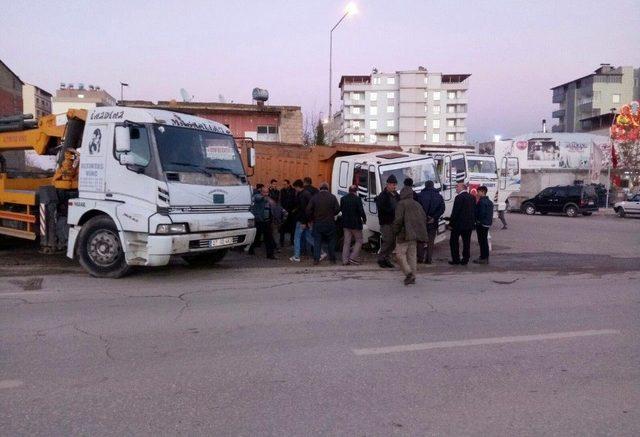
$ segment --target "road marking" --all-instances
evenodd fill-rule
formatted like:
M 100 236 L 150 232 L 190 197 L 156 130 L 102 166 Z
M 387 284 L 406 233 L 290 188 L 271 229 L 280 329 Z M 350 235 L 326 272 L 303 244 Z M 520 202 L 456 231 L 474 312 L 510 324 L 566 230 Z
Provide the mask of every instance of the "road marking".
M 549 340 L 554 340 L 570 338 L 593 336 L 620 334 L 620 330 L 608 329 L 601 330 L 591 330 L 566 332 L 532 335 L 484 338 L 463 340 L 434 342 L 392 346 L 374 348 L 352 349 L 353 353 L 360 356 L 365 355 L 373 355 L 394 353 L 459 347 L 485 345 L 516 343 Z
M 0 380 L 0 389 L 5 389 L 16 388 L 21 386 L 24 384 L 23 381 L 19 380 Z

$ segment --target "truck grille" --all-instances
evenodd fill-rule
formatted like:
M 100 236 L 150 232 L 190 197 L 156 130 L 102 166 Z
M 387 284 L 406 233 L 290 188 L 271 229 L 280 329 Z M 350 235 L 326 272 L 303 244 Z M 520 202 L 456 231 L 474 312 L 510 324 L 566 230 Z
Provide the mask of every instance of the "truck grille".
M 200 239 L 198 240 L 191 240 L 189 243 L 189 249 L 200 249 L 211 248 L 210 243 L 213 239 Z M 239 244 L 245 241 L 245 235 L 241 235 L 232 237 L 234 241 L 230 244 Z M 224 246 L 219 246 L 216 248 L 222 247 L 226 247 Z

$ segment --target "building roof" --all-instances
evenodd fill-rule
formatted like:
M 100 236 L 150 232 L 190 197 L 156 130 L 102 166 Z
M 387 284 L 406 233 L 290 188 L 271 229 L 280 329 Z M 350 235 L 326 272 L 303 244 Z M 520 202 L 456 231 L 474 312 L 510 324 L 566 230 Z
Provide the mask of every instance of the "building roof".
M 582 77 L 569 81 L 557 86 L 550 88 L 550 90 L 554 90 L 565 86 L 575 82 L 599 75 L 622 76 L 623 74 L 620 67 L 616 68 L 612 67 L 608 64 L 601 64 L 601 66 L 592 73 Z
M 16 78 L 20 81 L 21 84 L 25 84 L 24 83 L 17 74 L 12 71 L 1 59 L 0 61 L 0 65 L 1 65 L 7 70 Z
M 150 101 L 132 100 L 127 100 L 119 102 L 124 106 L 165 109 L 175 110 L 189 113 L 193 112 L 204 113 L 230 112 L 243 113 L 251 112 L 264 113 L 280 113 L 284 111 L 301 111 L 301 106 L 287 106 L 267 105 L 247 104 L 208 102 L 178 102 L 174 100 L 168 101 L 158 101 L 156 104 Z
M 352 83 L 364 83 L 366 84 L 371 82 L 371 76 L 369 75 L 342 75 L 339 84 L 339 89 L 340 87 L 341 89 L 345 82 Z

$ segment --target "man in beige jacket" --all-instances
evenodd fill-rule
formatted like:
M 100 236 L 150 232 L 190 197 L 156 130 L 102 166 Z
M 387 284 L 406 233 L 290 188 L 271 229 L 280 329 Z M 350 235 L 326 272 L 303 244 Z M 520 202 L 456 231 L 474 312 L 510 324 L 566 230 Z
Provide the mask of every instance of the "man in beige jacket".
M 415 284 L 415 276 L 417 269 L 417 241 L 427 241 L 426 216 L 422 207 L 418 202 L 414 200 L 414 190 L 406 184 L 400 193 L 400 200 L 396 206 L 395 215 L 395 219 L 393 223 L 393 230 L 396 237 L 396 245 L 395 254 L 400 265 L 405 275 L 404 285 Z

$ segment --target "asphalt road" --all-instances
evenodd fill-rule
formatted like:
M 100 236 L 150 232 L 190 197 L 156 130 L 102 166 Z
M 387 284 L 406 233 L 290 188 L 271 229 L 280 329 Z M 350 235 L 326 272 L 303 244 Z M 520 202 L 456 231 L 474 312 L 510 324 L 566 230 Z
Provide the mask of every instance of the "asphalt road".
M 640 221 L 604 216 L 576 218 L 509 215 L 510 229 L 493 231 L 494 250 L 490 267 L 473 266 L 453 268 L 440 261 L 434 268 L 422 268 L 415 286 L 403 287 L 399 271 L 380 270 L 370 263 L 356 268 L 291 264 L 285 259 L 273 262 L 235 253 L 214 269 L 190 269 L 182 265 L 143 270 L 121 280 L 98 280 L 86 276 L 71 262 L 37 257 L 28 246 L 0 253 L 0 435 L 13 435 L 428 435 L 640 435 Z M 438 260 L 446 260 L 446 249 L 439 249 Z

